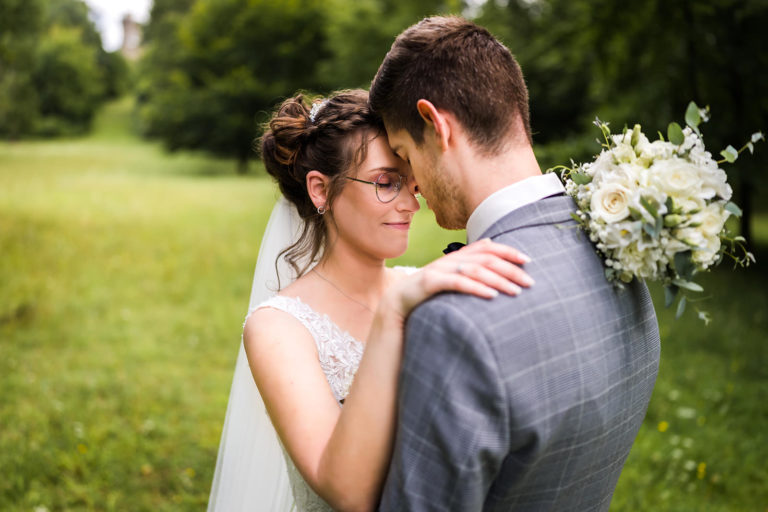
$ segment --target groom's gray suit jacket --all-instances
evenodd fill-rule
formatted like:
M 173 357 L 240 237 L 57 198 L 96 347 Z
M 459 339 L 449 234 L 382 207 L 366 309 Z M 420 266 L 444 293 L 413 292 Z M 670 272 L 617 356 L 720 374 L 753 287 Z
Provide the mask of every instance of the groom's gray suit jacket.
M 407 321 L 404 359 L 400 378 L 398 422 L 394 453 L 379 509 L 386 511 L 562 511 L 608 510 L 615 485 L 644 417 L 657 374 L 660 349 L 657 321 L 647 287 L 636 280 L 621 291 L 606 280 L 602 263 L 588 239 L 569 216 L 575 206 L 570 198 L 560 194 L 512 211 L 483 235 L 521 250 L 533 259 L 524 267 L 537 283 L 516 297 L 501 295 L 491 301 L 455 293 L 437 295 L 414 310 Z

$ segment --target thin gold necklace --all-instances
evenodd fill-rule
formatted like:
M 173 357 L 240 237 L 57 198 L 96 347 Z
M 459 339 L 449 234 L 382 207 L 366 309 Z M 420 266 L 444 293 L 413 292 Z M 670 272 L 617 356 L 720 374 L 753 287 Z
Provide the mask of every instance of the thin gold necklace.
M 361 306 L 373 314 L 374 312 L 369 306 L 357 300 L 346 293 L 340 288 L 331 281 L 325 277 L 318 271 L 313 267 L 312 271 L 329 284 L 345 297 Z

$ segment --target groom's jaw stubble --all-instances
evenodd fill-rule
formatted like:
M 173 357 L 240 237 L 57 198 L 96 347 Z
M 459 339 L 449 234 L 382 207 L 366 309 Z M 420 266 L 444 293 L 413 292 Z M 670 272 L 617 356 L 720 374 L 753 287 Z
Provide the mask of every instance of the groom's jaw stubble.
M 427 205 L 435 215 L 436 221 L 443 229 L 456 230 L 465 229 L 469 214 L 466 210 L 465 203 L 460 194 L 460 189 L 453 181 L 452 176 L 435 161 L 429 171 L 428 180 L 431 186 L 427 200 Z

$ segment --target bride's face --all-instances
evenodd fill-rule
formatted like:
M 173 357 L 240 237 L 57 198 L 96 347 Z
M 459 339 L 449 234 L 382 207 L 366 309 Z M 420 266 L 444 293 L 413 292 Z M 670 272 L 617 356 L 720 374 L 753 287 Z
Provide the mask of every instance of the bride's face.
M 336 226 L 331 226 L 331 240 L 336 239 L 336 243 L 342 243 L 353 250 L 377 259 L 387 259 L 396 257 L 404 253 L 407 247 L 409 230 L 413 216 L 420 206 L 415 196 L 417 190 L 408 164 L 396 156 L 390 148 L 384 135 L 372 135 L 368 142 L 367 154 L 365 159 L 355 172 L 349 175 L 342 191 L 336 198 L 332 207 Z M 397 185 L 398 175 L 403 177 L 401 191 L 388 202 L 382 202 L 379 198 L 386 201 L 391 198 Z M 356 180 L 367 182 L 379 182 L 378 186 Z

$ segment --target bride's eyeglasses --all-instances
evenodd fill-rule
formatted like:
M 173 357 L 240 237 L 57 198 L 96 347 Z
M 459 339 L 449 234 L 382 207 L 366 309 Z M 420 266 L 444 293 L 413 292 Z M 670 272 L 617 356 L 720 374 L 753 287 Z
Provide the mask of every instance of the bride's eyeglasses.
M 408 178 L 401 175 L 396 172 L 390 171 L 378 176 L 375 181 L 368 181 L 350 177 L 346 177 L 347 179 L 362 183 L 374 185 L 376 190 L 376 196 L 379 201 L 383 203 L 388 203 L 394 200 L 398 195 L 404 184 Z

